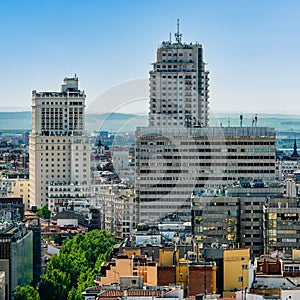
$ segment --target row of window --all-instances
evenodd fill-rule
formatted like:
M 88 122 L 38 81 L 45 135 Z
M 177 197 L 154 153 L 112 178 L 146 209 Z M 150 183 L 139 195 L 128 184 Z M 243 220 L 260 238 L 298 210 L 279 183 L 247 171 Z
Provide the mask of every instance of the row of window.
M 42 102 L 42 105 L 66 105 L 66 103 L 64 102 L 59 102 L 55 101 L 57 102 L 52 101 L 48 102 L 48 101 L 46 102 Z M 72 105 L 83 105 L 83 102 L 81 101 L 77 102 L 79 101 L 71 101 L 67 104 Z
M 185 192 L 181 190 L 180 191 L 172 190 L 173 191 L 163 190 L 159 191 L 155 190 L 149 190 L 145 191 L 140 191 L 140 195 L 167 195 L 171 194 L 172 195 L 180 195 L 184 197 L 185 196 L 190 196 L 190 191 L 187 191 Z M 175 199 L 171 198 L 173 199 L 164 199 L 164 201 L 175 201 Z M 152 199 L 150 199 L 150 201 L 155 201 Z
M 173 56 L 183 56 L 183 53 L 181 52 L 162 52 L 162 56 L 170 56 L 168 57 Z M 185 52 L 186 55 L 189 54 L 189 56 L 193 56 L 192 55 L 191 51 L 190 53 Z
M 212 156 L 214 155 L 206 156 L 207 155 L 199 156 L 192 156 L 194 155 L 188 156 L 183 155 L 181 156 L 169 156 L 161 155 L 143 156 L 145 155 L 138 156 L 137 154 L 137 159 L 143 160 L 147 160 L 156 159 L 154 160 L 161 159 L 176 159 L 189 160 L 194 159 L 199 160 L 222 160 L 226 159 L 239 160 L 265 160 L 269 159 L 271 160 L 275 160 L 275 156 L 271 156 L 267 155 L 263 156 L 262 155 L 250 156 L 249 155 L 237 156 L 226 155 L 222 156 Z
M 191 152 L 189 153 L 198 152 L 202 153 L 221 152 L 227 152 L 256 153 L 261 153 L 268 152 L 270 153 L 275 152 L 275 149 L 269 148 L 259 148 L 261 149 L 255 148 L 242 149 L 240 148 L 236 149 L 226 148 L 192 148 L 188 149 L 184 148 L 185 149 L 176 148 L 172 149 L 168 148 L 157 148 L 151 147 L 147 148 L 136 148 L 136 152 L 148 152 L 152 153 L 173 152 Z
M 177 75 L 179 74 L 171 75 L 166 75 L 162 74 L 164 75 L 158 76 L 159 79 L 160 77 L 166 79 L 166 78 L 170 79 L 174 78 L 172 79 L 183 79 L 191 81 L 192 79 L 196 79 L 197 78 L 194 74 L 193 76 L 191 75 Z M 156 75 L 154 74 L 152 74 L 151 78 L 156 78 Z M 202 78 L 204 78 L 203 75 Z
M 214 145 L 227 146 L 248 145 L 275 145 L 275 141 L 238 141 L 240 142 L 234 141 L 211 141 L 207 140 L 197 141 L 198 140 L 188 141 L 178 141 L 174 142 L 166 141 L 145 141 L 141 140 L 140 142 L 137 142 L 137 145 L 147 145 L 151 146 L 162 145 L 185 145 L 183 146 L 189 145 L 193 146 L 200 145 L 204 145 L 209 146 Z
M 178 87 L 176 86 L 172 87 L 174 88 L 170 87 L 166 88 L 168 87 L 162 87 L 161 90 L 178 90 L 176 89 L 180 90 L 183 90 L 183 87 L 176 88 Z M 192 88 L 187 88 L 189 89 L 185 88 L 185 90 L 195 90 L 196 88 L 194 87 Z M 154 87 L 152 87 L 152 90 L 156 90 L 156 88 Z
M 159 82 L 162 86 L 167 85 L 174 85 L 172 84 L 176 85 L 175 88 L 177 88 L 178 83 L 179 85 L 183 85 L 184 83 L 185 87 L 186 88 L 187 88 L 186 86 L 190 86 L 195 85 L 198 83 L 195 81 L 179 81 L 173 80 L 175 81 L 165 81 Z M 155 87 L 158 82 L 158 80 L 157 82 L 155 78 L 153 81 L 152 79 L 152 88 L 155 89 Z M 182 87 L 179 87 L 179 89 L 182 89 Z
M 51 176 L 47 174 L 44 176 L 45 175 L 41 175 L 41 178 L 48 178 L 46 179 L 50 178 L 54 179 L 55 178 L 59 178 L 61 177 L 60 174 L 53 175 L 53 173 Z M 85 174 L 84 173 L 82 177 L 84 178 L 87 178 L 87 175 Z M 63 175 L 62 174 L 62 178 L 66 178 L 69 176 Z M 78 177 L 77 175 L 74 177 Z M 64 170 L 63 171 L 64 173 Z

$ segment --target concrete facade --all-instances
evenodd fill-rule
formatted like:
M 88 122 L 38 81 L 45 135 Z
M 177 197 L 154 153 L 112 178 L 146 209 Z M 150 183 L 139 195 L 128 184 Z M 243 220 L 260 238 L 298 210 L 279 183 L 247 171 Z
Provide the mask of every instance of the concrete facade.
M 65 78 L 60 92 L 32 92 L 32 131 L 30 135 L 29 147 L 30 161 L 30 206 L 35 206 L 40 207 L 48 204 L 48 186 L 53 182 L 61 182 L 70 183 L 78 182 L 86 185 L 90 183 L 90 145 L 85 132 L 85 92 L 78 89 L 78 79 L 75 74 L 75 78 Z
M 136 189 L 139 202 L 139 222 L 154 222 L 171 215 L 179 215 L 186 220 L 190 220 L 190 199 L 192 194 L 199 194 L 203 188 L 218 188 L 244 178 L 258 179 L 269 182 L 275 180 L 275 130 L 267 128 L 231 127 L 191 128 L 163 127 L 143 127 L 136 130 Z
M 226 195 L 222 194 L 210 196 L 192 196 L 192 202 L 193 206 L 192 213 L 192 229 L 194 237 L 197 241 L 200 249 L 213 248 L 237 248 L 241 247 L 250 249 L 251 257 L 256 257 L 262 255 L 266 246 L 264 237 L 267 231 L 264 221 L 264 206 L 269 196 L 283 198 L 283 188 L 275 184 L 273 186 L 259 187 L 254 187 L 231 186 L 226 188 Z
M 272 198 L 270 196 L 264 206 L 264 229 L 265 249 L 265 253 L 269 253 L 277 250 L 292 253 L 292 249 L 297 249 L 300 241 L 300 233 L 299 229 L 300 223 L 299 219 L 300 213 L 300 206 L 296 198 Z
M 251 282 L 249 282 L 249 271 L 251 263 L 250 262 L 250 253 L 249 249 L 232 249 L 224 251 L 224 284 L 223 297 L 231 297 L 235 295 L 235 290 L 245 290 L 245 288 L 251 286 Z
M 150 71 L 150 101 L 149 126 L 185 126 L 190 127 L 199 126 L 204 127 L 208 126 L 208 89 L 209 73 L 205 68 L 205 64 L 203 60 L 203 49 L 201 44 L 188 44 L 182 43 L 178 23 L 178 30 L 175 35 L 176 39 L 175 42 L 169 41 L 163 42 L 157 51 L 157 58 L 153 65 L 153 70 Z
M 12 190 L 11 195 L 14 197 L 22 197 L 23 201 L 24 206 L 25 204 L 25 209 L 29 209 L 30 207 L 30 183 L 29 179 L 24 179 L 20 178 L 15 181 L 12 186 Z

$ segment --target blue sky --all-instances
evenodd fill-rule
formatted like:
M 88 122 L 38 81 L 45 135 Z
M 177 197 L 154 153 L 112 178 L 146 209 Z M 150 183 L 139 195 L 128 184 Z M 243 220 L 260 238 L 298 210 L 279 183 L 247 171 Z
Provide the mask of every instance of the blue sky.
M 300 0 L 209 0 L 179 1 L 175 0 L 129 1 L 82 1 L 50 0 L 38 1 L 4 0 L 0 2 L 0 85 L 1 89 L 0 110 L 9 107 L 24 107 L 30 110 L 32 90 L 58 90 L 63 78 L 77 74 L 80 81 L 80 87 L 86 91 L 88 104 L 92 103 L 105 91 L 125 81 L 146 78 L 156 55 L 156 49 L 161 42 L 168 39 L 170 31 L 174 34 L 176 28 L 176 19 L 180 18 L 183 41 L 188 43 L 197 41 L 203 44 L 205 61 L 210 72 L 211 109 L 217 112 L 300 113 L 299 99 L 300 95 L 300 58 Z M 113 107 L 101 99 L 103 110 L 111 111 Z M 139 112 L 147 112 L 147 102 L 138 108 Z M 128 106 L 128 112 L 133 112 L 133 108 Z

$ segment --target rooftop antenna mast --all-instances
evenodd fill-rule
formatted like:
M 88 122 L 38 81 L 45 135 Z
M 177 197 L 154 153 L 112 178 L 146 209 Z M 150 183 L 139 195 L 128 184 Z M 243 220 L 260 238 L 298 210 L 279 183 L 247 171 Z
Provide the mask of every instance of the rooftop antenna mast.
M 177 19 L 177 32 L 175 34 L 175 38 L 177 43 L 180 44 L 181 44 L 182 33 L 181 35 L 180 30 L 180 26 L 179 19 Z

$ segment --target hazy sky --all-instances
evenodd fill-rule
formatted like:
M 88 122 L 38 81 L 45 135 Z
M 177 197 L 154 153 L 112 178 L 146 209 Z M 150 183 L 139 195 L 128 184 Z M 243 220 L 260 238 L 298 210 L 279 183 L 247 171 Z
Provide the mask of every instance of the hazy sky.
M 183 41 L 188 43 L 197 41 L 203 45 L 205 61 L 210 72 L 210 95 L 211 107 L 213 111 L 289 113 L 300 113 L 300 0 L 202 0 L 186 1 L 168 0 L 107 1 L 27 0 L 12 1 L 4 0 L 0 2 L 0 85 L 1 89 L 0 110 L 9 107 L 31 107 L 31 90 L 46 91 L 58 90 L 63 78 L 77 74 L 80 81 L 80 88 L 85 90 L 87 95 L 87 104 L 91 104 L 100 97 L 102 110 L 111 111 L 117 104 L 106 101 L 100 96 L 112 87 L 130 80 L 147 78 L 151 65 L 155 60 L 157 46 L 164 40 L 168 40 L 170 31 L 173 35 L 176 29 L 176 19 L 180 18 Z M 147 100 L 139 108 L 140 112 L 147 112 Z M 128 113 L 133 111 L 132 107 L 128 106 Z

